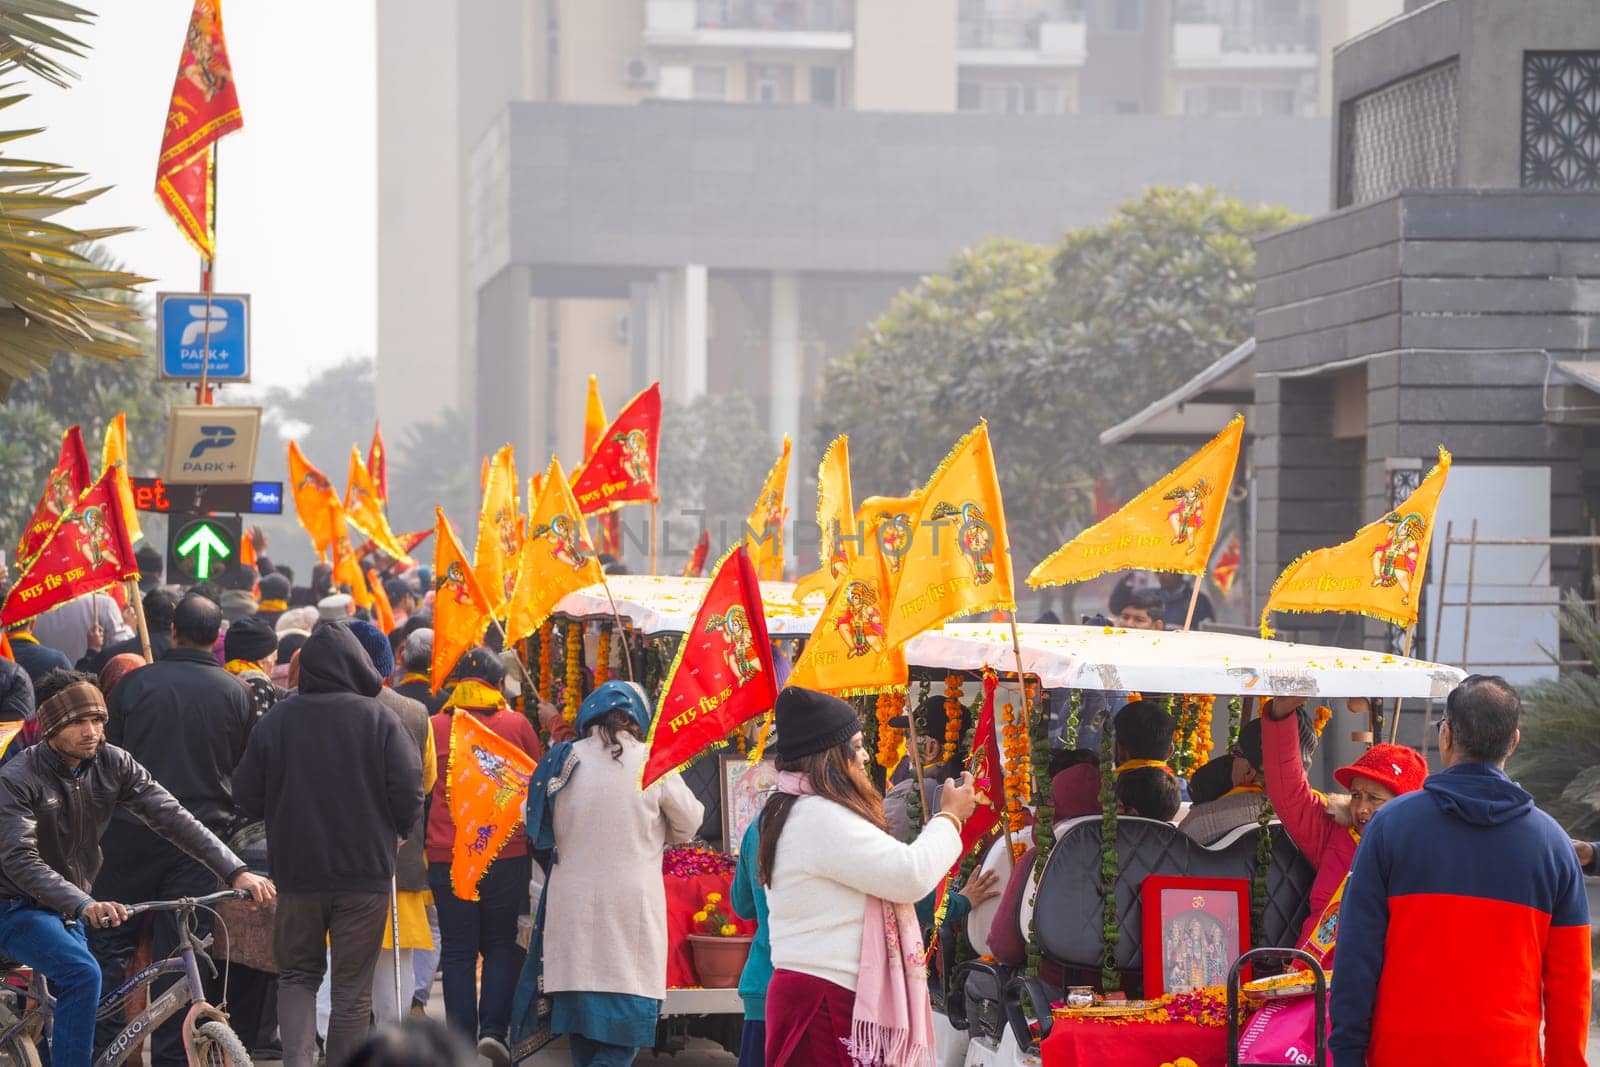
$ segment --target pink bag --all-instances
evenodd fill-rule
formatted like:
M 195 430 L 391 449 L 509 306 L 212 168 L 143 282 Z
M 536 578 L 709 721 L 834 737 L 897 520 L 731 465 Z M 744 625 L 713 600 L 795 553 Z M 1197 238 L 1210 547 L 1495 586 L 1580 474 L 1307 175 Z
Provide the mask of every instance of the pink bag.
M 1316 1063 L 1315 1022 L 1316 997 L 1312 995 L 1271 1001 L 1251 1018 L 1241 1035 L 1238 1051 L 1238 1062 L 1242 1067 L 1254 1063 L 1311 1065 Z

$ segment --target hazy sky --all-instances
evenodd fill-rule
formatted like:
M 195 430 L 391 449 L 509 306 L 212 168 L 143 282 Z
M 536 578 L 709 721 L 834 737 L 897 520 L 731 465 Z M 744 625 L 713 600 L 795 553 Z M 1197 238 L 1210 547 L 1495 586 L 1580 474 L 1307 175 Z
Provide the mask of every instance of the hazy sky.
M 354 354 L 374 355 L 376 341 L 375 0 L 224 0 L 224 25 L 245 127 L 220 141 L 217 291 L 251 293 L 254 381 L 266 385 L 293 383 L 308 371 Z M 5 151 L 86 170 L 93 185 L 115 186 L 96 201 L 61 218 L 77 228 L 130 224 L 140 229 L 109 244 L 128 269 L 155 279 L 146 292 L 197 290 L 199 258 L 164 212 L 153 194 L 154 171 L 169 99 L 191 9 L 191 0 L 76 0 L 100 17 L 76 35 L 91 47 L 85 58 L 70 64 L 81 77 L 66 91 L 30 80 L 34 98 L 5 112 L 5 128 L 45 126 L 45 132 Z

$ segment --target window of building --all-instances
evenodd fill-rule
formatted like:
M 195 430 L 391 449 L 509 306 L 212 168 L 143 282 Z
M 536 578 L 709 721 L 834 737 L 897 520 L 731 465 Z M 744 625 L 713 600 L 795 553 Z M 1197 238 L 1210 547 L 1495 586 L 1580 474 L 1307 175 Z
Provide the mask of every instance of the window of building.
M 714 65 L 696 65 L 693 69 L 692 92 L 694 99 L 705 100 L 727 100 L 727 71 L 724 66 Z
M 1142 32 L 1144 25 L 1144 0 L 1093 0 L 1090 6 L 1091 27 L 1102 32 L 1133 33 Z
M 1549 189 L 1600 189 L 1600 52 L 1590 51 L 1525 52 L 1523 88 L 1521 180 L 1523 187 Z
M 810 88 L 809 99 L 812 104 L 835 109 L 839 104 L 839 94 L 838 89 L 839 73 L 837 67 L 827 66 L 812 66 L 809 73 Z
M 981 111 L 983 107 L 983 84 L 966 80 L 958 83 L 958 109 L 964 111 Z
M 759 103 L 783 103 L 793 101 L 793 68 L 786 65 L 751 65 L 749 69 L 747 99 Z
M 1291 88 L 1266 88 L 1261 91 L 1261 114 L 1268 117 L 1293 117 L 1296 113 L 1296 91 Z

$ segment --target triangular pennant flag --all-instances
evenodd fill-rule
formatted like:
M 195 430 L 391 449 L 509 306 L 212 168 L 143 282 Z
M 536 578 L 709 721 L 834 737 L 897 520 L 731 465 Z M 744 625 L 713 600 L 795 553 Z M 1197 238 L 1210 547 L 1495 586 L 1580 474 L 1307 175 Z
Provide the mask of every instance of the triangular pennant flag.
M 122 511 L 130 540 L 135 542 L 142 537 L 142 529 L 139 522 L 131 484 L 131 471 L 129 467 L 126 422 L 126 413 L 118 413 L 108 424 L 103 444 L 101 470 L 115 469 L 121 472 L 117 479 L 117 490 L 122 506 Z
M 335 527 L 337 532 L 331 547 L 331 553 L 333 569 L 332 576 L 335 585 L 347 587 L 356 605 L 360 607 L 370 609 L 374 603 L 360 563 L 362 556 L 352 549 L 343 509 L 335 503 L 336 513 Z
M 448 519 L 440 508 L 436 507 L 433 620 L 434 641 L 430 680 L 431 690 L 437 692 L 451 672 L 460 656 L 479 642 L 492 616 L 490 604 L 471 567 Z
M 870 530 L 862 552 L 853 554 L 848 569 L 833 591 L 786 684 L 849 696 L 861 695 L 905 687 L 909 678 L 904 648 L 887 644 L 887 615 L 893 587 L 874 530 Z
M 218 140 L 242 127 L 242 118 L 224 34 L 219 0 L 195 0 L 171 96 L 158 162 L 155 190 L 158 200 L 202 258 L 209 260 L 215 257 L 214 196 L 215 145 Z
M 1003 766 L 996 739 L 994 697 L 998 681 L 994 672 L 986 670 L 982 678 L 983 702 L 974 730 L 972 748 L 965 767 L 973 775 L 974 789 L 978 803 L 961 828 L 962 859 L 998 826 L 1005 804 Z M 959 871 L 961 860 L 957 859 L 939 889 L 936 915 L 942 909 L 950 881 Z
M 702 577 L 709 552 L 709 531 L 704 528 L 682 572 L 682 577 Z
M 387 454 L 382 437 L 380 424 L 375 421 L 374 429 L 367 459 L 367 470 L 374 493 L 380 504 L 388 504 L 389 496 Z
M 718 563 L 690 630 L 683 636 L 675 659 L 662 686 L 656 714 L 647 739 L 648 750 L 640 781 L 641 790 L 670 772 L 682 768 L 702 752 L 717 745 L 738 725 L 773 709 L 778 689 L 759 583 L 747 554 L 741 544 Z
M 474 570 L 496 613 L 501 614 L 515 586 L 517 561 L 522 545 L 522 526 L 517 497 L 518 483 L 512 445 L 505 445 L 491 458 L 480 509 L 474 553 Z
M 343 533 L 342 506 L 338 495 L 327 476 L 309 462 L 295 441 L 290 441 L 288 447 L 288 473 L 298 521 L 307 532 L 320 559 L 328 559 L 335 537 Z
M 392 605 L 388 597 L 381 577 L 376 569 L 371 569 L 366 572 L 367 583 L 379 627 L 387 635 L 397 627 Z
M 38 553 L 61 517 L 69 511 L 82 493 L 90 487 L 92 477 L 80 427 L 74 424 L 64 432 L 56 463 L 49 474 L 44 492 L 25 526 L 17 548 L 17 564 L 24 565 Z
M 463 712 L 452 715 L 446 773 L 446 799 L 455 830 L 450 869 L 451 885 L 456 897 L 465 900 L 479 900 L 478 885 L 486 871 L 513 835 L 522 833 L 522 812 L 526 804 L 529 782 L 537 763 L 533 757 L 486 726 L 477 715 Z
M 363 464 L 358 446 L 352 445 L 346 493 L 343 505 L 346 519 L 382 552 L 398 562 L 409 564 L 413 563 L 391 528 L 382 508 L 381 499 L 367 464 Z
M 607 511 L 628 503 L 651 502 L 659 499 L 656 479 L 661 413 L 660 383 L 655 383 L 632 399 L 606 428 L 594 452 L 572 479 L 572 491 L 585 515 Z
M 1041 562 L 1028 576 L 1028 584 L 1035 589 L 1088 580 L 1102 574 L 1131 569 L 1197 575 L 1205 573 L 1221 525 L 1241 445 L 1244 426 L 1243 417 L 1236 415 L 1217 436 L 1164 478 L 1150 486 L 1114 514 L 1087 529 Z
M 583 458 L 585 462 L 593 455 L 608 424 L 596 377 L 593 373 L 588 377 L 584 424 Z
M 784 504 L 792 445 L 789 437 L 785 434 L 780 456 L 769 472 L 746 524 L 744 540 L 757 574 L 761 580 L 782 581 L 784 567 L 784 543 L 783 526 L 786 516 Z
M 875 530 L 876 537 L 892 582 L 897 582 L 911 544 L 912 534 L 922 499 L 922 490 L 918 489 L 908 496 L 900 497 L 875 496 L 866 498 L 857 510 L 853 527 L 840 538 L 850 542 L 844 548 L 858 553 L 863 550 L 862 541 L 866 530 Z
M 888 616 L 888 643 L 895 646 L 953 617 L 994 609 L 1015 608 L 1010 548 L 1000 490 L 986 424 L 981 424 L 960 440 L 936 470 L 924 489 L 909 545 L 896 580 L 892 606 Z
M 851 559 L 860 547 L 854 538 L 856 521 L 852 493 L 847 435 L 840 435 L 828 446 L 819 465 L 817 521 L 821 532 L 819 547 L 819 565 L 836 579 L 843 575 Z
M 1407 499 L 1380 519 L 1361 528 L 1351 539 L 1341 544 L 1308 552 L 1291 563 L 1275 581 L 1261 616 L 1261 636 L 1271 636 L 1267 618 L 1271 612 L 1335 612 L 1361 614 L 1404 628 L 1415 625 L 1440 495 L 1445 485 L 1453 457 L 1441 446 L 1437 464 Z
M 1240 537 L 1236 534 L 1231 537 L 1222 550 L 1212 568 L 1211 577 L 1220 593 L 1225 597 L 1229 596 L 1235 584 L 1238 570 L 1242 561 Z
M 558 459 L 552 456 L 539 499 L 534 506 L 529 536 L 522 546 L 516 581 L 507 611 L 506 640 L 511 644 L 537 631 L 566 594 L 604 581 L 604 575 L 588 536 L 587 530 Z
M 124 522 L 113 470 L 109 472 L 67 507 L 30 561 L 24 566 L 0 608 L 0 624 L 9 627 L 77 597 L 101 590 L 139 575 L 138 566 Z

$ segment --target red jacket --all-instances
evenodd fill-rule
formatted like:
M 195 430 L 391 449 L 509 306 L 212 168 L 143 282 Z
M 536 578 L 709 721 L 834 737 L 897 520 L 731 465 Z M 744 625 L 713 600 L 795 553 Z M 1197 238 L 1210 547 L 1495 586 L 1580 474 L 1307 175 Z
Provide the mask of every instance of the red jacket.
M 451 732 L 451 713 L 447 711 L 433 716 L 431 722 L 435 740 L 438 777 L 431 795 L 425 838 L 425 854 L 428 862 L 450 862 L 456 832 L 446 796 Z M 505 708 L 492 711 L 457 708 L 456 713 L 477 715 L 493 732 L 510 741 L 537 761 L 543 756 L 543 747 L 532 725 L 524 716 Z M 500 854 L 502 858 L 519 857 L 527 854 L 529 847 L 521 818 Z
M 1302 930 L 1301 943 L 1309 937 L 1332 897 L 1348 875 L 1356 855 L 1357 841 L 1350 831 L 1347 820 L 1337 816 L 1309 785 L 1301 758 L 1296 717 L 1292 715 L 1282 720 L 1263 717 L 1263 751 L 1267 796 L 1290 838 L 1317 870 L 1310 897 L 1310 912 Z
M 1590 943 L 1587 898 L 1574 850 L 1558 823 L 1535 808 L 1531 797 L 1495 766 L 1468 762 L 1430 776 L 1422 790 L 1390 800 L 1369 821 L 1342 903 L 1337 964 L 1332 994 L 1330 1047 L 1336 1067 L 1542 1067 L 1584 1067 L 1591 1000 Z

